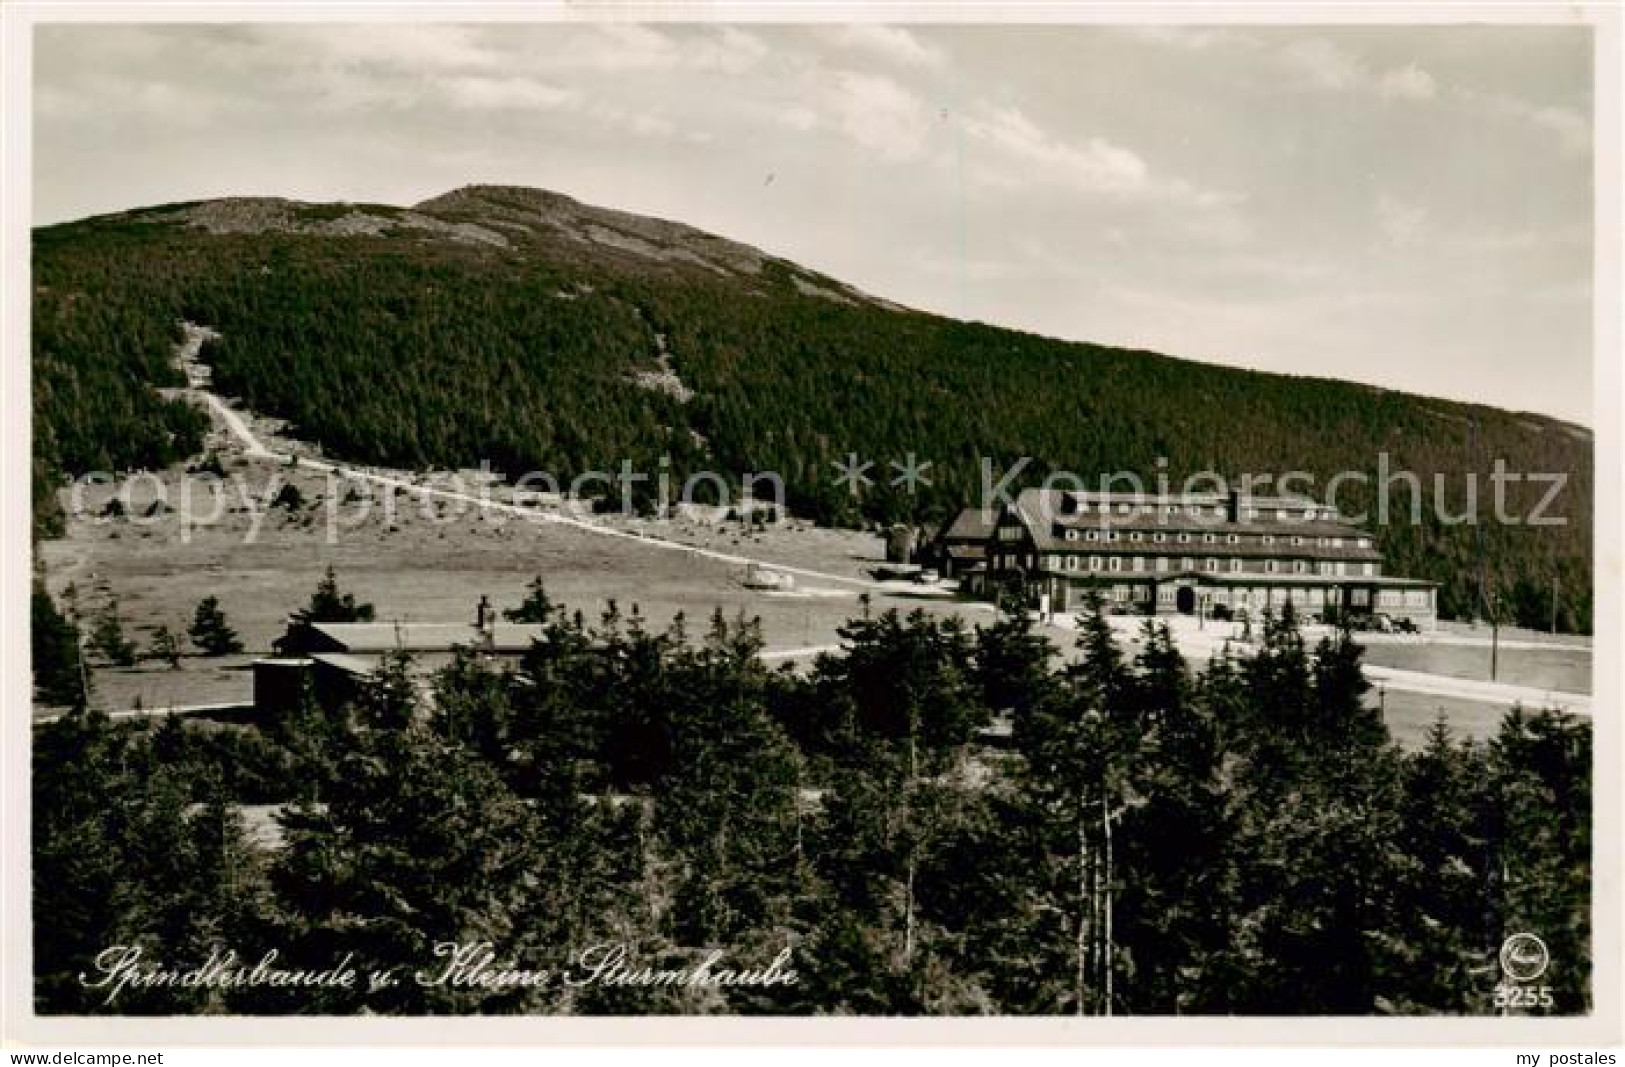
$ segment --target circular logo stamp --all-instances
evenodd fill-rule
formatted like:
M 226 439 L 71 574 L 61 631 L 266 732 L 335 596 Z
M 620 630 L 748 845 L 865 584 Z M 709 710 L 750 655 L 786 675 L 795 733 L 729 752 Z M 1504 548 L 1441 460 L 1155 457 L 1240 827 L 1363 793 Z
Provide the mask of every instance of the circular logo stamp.
M 1548 948 L 1539 937 L 1530 933 L 1515 933 L 1504 941 L 1499 954 L 1500 966 L 1505 976 L 1513 981 L 1524 982 L 1534 981 L 1546 972 L 1550 961 Z

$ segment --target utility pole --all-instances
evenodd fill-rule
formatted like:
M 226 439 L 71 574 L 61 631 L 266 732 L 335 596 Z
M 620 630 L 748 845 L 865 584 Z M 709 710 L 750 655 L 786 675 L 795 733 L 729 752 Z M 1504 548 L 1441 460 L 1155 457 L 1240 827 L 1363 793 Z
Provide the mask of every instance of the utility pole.
M 1498 644 L 1500 619 L 1499 612 L 1492 602 L 1491 609 L 1492 639 L 1492 648 L 1490 678 L 1491 682 L 1497 680 L 1498 672 Z

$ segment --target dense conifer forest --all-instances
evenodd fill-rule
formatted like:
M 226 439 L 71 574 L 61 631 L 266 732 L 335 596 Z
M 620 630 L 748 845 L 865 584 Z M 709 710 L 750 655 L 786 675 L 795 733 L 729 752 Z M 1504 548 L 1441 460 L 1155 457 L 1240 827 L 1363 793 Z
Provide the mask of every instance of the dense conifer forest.
M 1345 632 L 1308 646 L 1290 616 L 1269 621 L 1258 649 L 1190 670 L 1164 629 L 1149 621 L 1131 657 L 1097 612 L 1062 658 L 1021 614 L 969 631 L 955 620 L 865 611 L 845 626 L 843 648 L 804 672 L 764 667 L 757 624 L 715 616 L 702 632 L 649 630 L 634 609 L 587 621 L 550 604 L 539 585 L 526 611 L 546 632 L 519 664 L 501 669 L 467 654 L 435 674 L 427 697 L 404 654 L 390 661 L 342 709 L 305 708 L 255 727 L 123 721 L 78 711 L 35 731 L 33 801 L 36 1004 L 41 1013 L 237 1013 L 1486 1014 L 1497 1012 L 1498 950 L 1510 933 L 1537 931 L 1551 952 L 1540 1015 L 1590 1010 L 1591 729 L 1582 719 L 1513 710 L 1487 745 L 1458 742 L 1441 723 L 1422 750 L 1401 752 L 1370 705 L 1357 646 Z M 634 968 L 690 968 L 719 948 L 732 966 L 763 966 L 788 948 L 796 982 L 772 986 L 419 983 L 444 969 L 436 945 L 492 943 L 498 969 L 586 973 L 578 955 L 592 945 L 623 945 Z M 140 948 L 143 966 L 186 970 L 229 948 L 246 967 L 275 949 L 277 967 L 321 971 L 340 961 L 401 974 L 395 985 L 310 989 L 155 985 L 91 988 L 97 954 L 114 944 Z M 279 842 L 248 834 L 239 804 L 281 804 Z
M 1065 470 L 1092 481 L 1118 470 L 1177 480 L 1199 470 L 1239 476 L 1307 471 L 1320 487 L 1339 472 L 1410 471 L 1420 485 L 1420 522 L 1408 522 L 1414 491 L 1401 482 L 1389 493 L 1395 521 L 1373 527 L 1392 572 L 1442 581 L 1441 611 L 1458 618 L 1489 610 L 1527 625 L 1548 626 L 1555 585 L 1560 629 L 1590 631 L 1593 443 L 1589 431 L 1556 420 L 1322 379 L 1263 374 L 1039 336 L 901 309 L 787 262 L 685 227 L 592 208 L 537 190 L 472 187 L 407 210 L 373 205 L 301 205 L 280 201 L 224 201 L 164 207 L 39 229 L 34 241 L 35 530 L 48 535 L 56 521 L 52 488 L 73 474 L 166 464 L 197 449 L 203 416 L 152 391 L 180 381 L 169 357 L 182 319 L 221 331 L 204 349 L 219 388 L 343 458 L 409 467 L 476 466 L 482 458 L 510 474 L 541 469 L 565 481 L 587 469 L 689 472 L 779 472 L 787 481 L 791 509 L 824 522 L 940 521 L 979 499 L 982 456 L 1002 471 L 1028 456 L 1019 485 Z M 1491 470 L 1499 459 L 1514 473 L 1563 473 L 1569 482 L 1545 513 L 1566 522 L 1546 527 L 1458 521 L 1473 510 L 1465 475 L 1478 472 L 1477 512 L 1492 514 Z M 876 463 L 879 484 L 858 498 L 836 482 L 832 464 L 852 453 Z M 888 460 L 927 459 L 932 484 L 908 496 L 886 484 Z M 1545 483 L 1518 482 L 1507 489 L 1507 511 L 1528 517 L 1547 493 Z M 689 394 L 648 386 L 664 352 Z M 1349 513 L 1370 508 L 1371 490 L 1346 482 L 1337 502 Z

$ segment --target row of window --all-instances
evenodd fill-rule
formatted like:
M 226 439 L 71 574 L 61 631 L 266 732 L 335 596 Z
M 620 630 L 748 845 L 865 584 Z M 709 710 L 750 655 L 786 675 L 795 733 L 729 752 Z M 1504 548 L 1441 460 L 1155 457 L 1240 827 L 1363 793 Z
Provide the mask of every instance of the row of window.
M 1201 570 L 1210 573 L 1219 573 L 1222 569 L 1232 573 L 1246 573 L 1245 560 L 1234 558 L 1224 561 L 1210 556 L 1200 561 L 1193 557 L 1152 557 L 1153 567 L 1147 567 L 1147 557 L 1057 555 L 1047 557 L 1047 569 L 1055 572 L 1087 570 L 1091 572 L 1143 572 L 1150 570 L 1160 573 Z M 1263 573 L 1332 576 L 1364 575 L 1374 577 L 1377 573 L 1377 565 L 1372 562 L 1354 564 L 1340 561 L 1278 560 L 1262 560 Z
M 1157 514 L 1176 515 L 1182 512 L 1192 517 L 1226 518 L 1226 506 L 1157 504 L 1119 502 L 1094 505 L 1082 504 L 1077 505 L 1077 514 L 1107 514 L 1130 515 L 1134 514 L 1153 515 Z M 1248 521 L 1271 517 L 1281 521 L 1300 519 L 1307 521 L 1337 521 L 1339 516 L 1335 508 L 1307 507 L 1302 509 L 1288 508 L 1267 509 L 1243 508 L 1239 517 Z
M 1234 607 L 1268 608 L 1290 602 L 1296 605 L 1321 606 L 1329 602 L 1336 603 L 1335 594 L 1320 587 L 1296 587 L 1288 589 L 1253 587 L 1227 589 L 1204 589 L 1199 592 L 1199 598 L 1209 604 L 1222 604 Z M 1382 590 L 1377 594 L 1377 607 L 1382 608 L 1427 610 L 1431 604 L 1428 590 Z M 1152 597 L 1148 586 L 1117 586 L 1112 589 L 1113 599 L 1124 601 L 1147 601 Z M 1352 607 L 1371 607 L 1370 591 L 1361 588 L 1349 590 L 1349 602 Z M 1173 605 L 1177 600 L 1177 589 L 1165 586 L 1157 588 L 1156 599 L 1160 606 Z
M 1134 543 L 1145 539 L 1145 532 L 1069 528 L 1065 530 L 1065 540 L 1074 541 L 1082 540 L 1114 542 L 1124 538 Z M 1343 548 L 1345 539 L 1340 536 L 1330 537 L 1321 536 L 1315 539 L 1315 544 L 1319 547 Z M 1154 543 L 1165 543 L 1169 534 L 1162 531 L 1152 531 L 1149 539 Z M 1177 543 L 1190 543 L 1195 535 L 1189 532 L 1180 532 L 1173 535 Z M 1200 535 L 1202 543 L 1218 543 L 1219 534 L 1208 532 Z M 1234 533 L 1224 535 L 1225 543 L 1234 545 L 1242 543 L 1242 536 Z M 1274 545 L 1277 539 L 1274 534 L 1258 535 L 1259 542 L 1265 545 Z M 1293 535 L 1288 540 L 1292 546 L 1306 545 L 1307 539 L 1300 535 Z M 1370 539 L 1365 537 L 1351 539 L 1358 548 L 1370 548 Z

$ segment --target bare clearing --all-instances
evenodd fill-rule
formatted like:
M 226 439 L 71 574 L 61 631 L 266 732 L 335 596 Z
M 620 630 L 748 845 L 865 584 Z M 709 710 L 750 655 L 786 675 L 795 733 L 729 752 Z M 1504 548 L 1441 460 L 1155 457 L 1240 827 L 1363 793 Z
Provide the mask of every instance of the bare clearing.
M 230 510 L 217 523 L 187 527 L 178 510 L 147 518 L 157 483 L 140 484 L 128 495 L 127 518 L 101 518 L 113 487 L 92 487 L 83 493 L 83 514 L 70 520 L 66 537 L 40 546 L 53 594 L 74 584 L 83 615 L 92 616 L 114 595 L 127 632 L 144 650 L 159 623 L 183 633 L 199 600 L 214 594 L 251 654 L 264 655 L 331 564 L 345 589 L 375 605 L 380 621 L 426 622 L 471 620 L 481 593 L 501 609 L 518 605 L 531 578 L 540 575 L 555 599 L 595 620 L 613 599 L 625 613 L 636 606 L 652 627 L 664 627 L 682 611 L 692 632 L 702 631 L 712 611 L 760 617 L 769 649 L 834 645 L 840 622 L 861 612 L 860 588 L 836 588 L 811 580 L 801 583 L 806 596 L 772 596 L 743 588 L 744 567 L 681 551 L 659 550 L 635 537 L 609 537 L 564 523 L 535 521 L 435 501 L 429 508 L 398 493 L 391 514 L 377 495 L 365 515 L 360 500 L 344 503 L 348 482 L 272 461 L 238 459 L 227 463 L 228 474 L 241 479 Z M 669 535 L 720 553 L 796 562 L 808 568 L 861 579 L 865 568 L 882 558 L 882 542 L 874 535 L 801 526 L 748 533 L 736 522 L 714 527 L 692 522 L 668 527 Z M 247 699 L 247 656 L 216 659 L 188 655 L 179 671 L 148 663 L 134 669 L 99 668 L 94 672 L 95 704 L 111 709 Z M 874 592 L 874 609 L 922 607 L 931 613 L 961 612 L 971 621 L 991 619 L 988 606 L 898 592 Z M 296 512 L 263 505 L 284 483 L 297 486 L 305 502 Z M 180 471 L 164 475 L 165 494 L 172 503 L 179 498 Z M 259 525 L 240 497 L 244 489 L 258 498 Z M 330 505 L 339 519 L 329 544 L 327 516 Z

